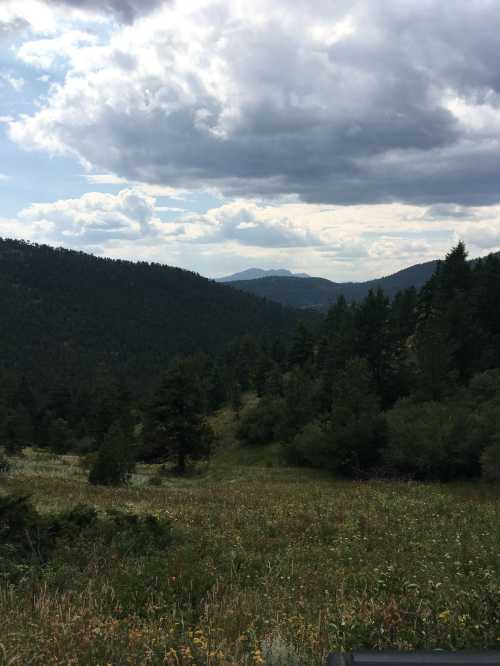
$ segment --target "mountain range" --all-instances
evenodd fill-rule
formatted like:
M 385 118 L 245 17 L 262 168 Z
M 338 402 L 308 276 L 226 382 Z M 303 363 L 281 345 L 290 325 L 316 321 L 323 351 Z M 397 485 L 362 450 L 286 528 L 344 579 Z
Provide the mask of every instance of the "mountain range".
M 214 281 L 224 283 L 239 281 L 252 280 L 268 277 L 286 277 L 307 278 L 311 277 L 305 273 L 293 273 L 287 269 L 271 269 L 267 270 L 258 268 L 250 268 L 241 272 L 235 273 L 224 277 L 218 278 Z
M 297 308 L 313 308 L 323 310 L 336 301 L 338 296 L 343 295 L 349 302 L 363 299 L 370 290 L 381 288 L 389 297 L 393 297 L 398 291 L 413 287 L 420 289 L 436 270 L 438 260 L 412 266 L 387 276 L 362 282 L 353 282 L 337 283 L 324 278 L 287 276 L 272 276 L 255 279 L 240 280 L 231 282 L 231 287 L 258 296 L 289 306 Z

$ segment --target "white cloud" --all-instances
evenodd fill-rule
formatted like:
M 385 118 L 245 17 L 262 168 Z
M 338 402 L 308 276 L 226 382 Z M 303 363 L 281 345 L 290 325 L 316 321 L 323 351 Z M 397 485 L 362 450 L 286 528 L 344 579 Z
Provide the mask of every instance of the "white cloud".
M 97 35 L 79 30 L 69 30 L 58 36 L 24 42 L 17 51 L 17 57 L 25 63 L 41 69 L 50 69 L 54 65 L 56 61 L 62 58 L 77 61 L 80 55 L 82 47 L 97 44 Z
M 106 185 L 126 185 L 131 183 L 127 179 L 119 177 L 115 175 L 111 174 L 92 174 L 90 175 L 85 175 L 86 180 L 91 184 Z
M 6 26 L 18 26 L 24 28 L 29 26 L 32 31 L 47 34 L 54 33 L 65 26 L 64 14 L 48 4 L 46 4 L 40 0 L 2 0 L 0 7 L 0 22 Z
M 206 231 L 193 239 L 199 243 L 221 243 L 225 241 L 233 241 L 241 245 L 247 246 L 273 248 L 322 246 L 323 242 L 319 235 L 295 223 L 287 217 L 280 215 L 278 209 L 271 210 L 274 214 L 269 215 L 269 209 L 261 208 L 256 203 L 236 201 L 210 210 L 202 216 L 187 214 L 181 220 L 199 225 Z
M 406 266 L 443 256 L 460 237 L 465 240 L 472 256 L 479 256 L 500 248 L 500 207 L 471 209 L 469 217 L 451 218 L 446 208 L 442 218 L 426 216 L 426 208 L 398 205 L 331 207 L 293 202 L 268 204 L 242 199 L 211 208 L 204 215 L 157 205 L 157 199 L 140 189 L 128 187 L 115 194 L 89 192 L 77 198 L 32 204 L 21 211 L 16 218 L 0 220 L 0 236 L 12 236 L 87 250 L 95 253 L 124 258 L 154 260 L 181 266 L 214 276 L 255 265 L 266 267 L 285 267 L 336 280 L 360 280 L 389 274 Z M 161 221 L 161 212 L 177 212 L 175 220 Z
M 19 50 L 19 57 L 38 66 L 52 65 L 57 54 L 69 59 L 69 71 L 63 85 L 53 86 L 37 112 L 10 123 L 11 137 L 25 147 L 75 155 L 88 167 L 113 173 L 126 180 L 176 188 L 219 188 L 228 195 L 269 197 L 297 193 L 304 201 L 358 204 L 391 202 L 480 204 L 498 201 L 497 168 L 500 151 L 500 87 L 498 76 L 500 10 L 495 0 L 460 0 L 451 7 L 439 1 L 363 0 L 315 3 L 256 0 L 250 5 L 240 0 L 194 0 L 165 4 L 158 15 L 137 18 L 137 2 L 128 3 L 135 24 L 115 28 L 103 45 L 59 34 L 52 39 L 30 41 Z M 54 6 L 94 10 L 100 4 L 93 1 L 67 0 Z M 103 4 L 113 13 L 119 4 L 110 2 Z
M 139 191 L 125 188 L 116 195 L 91 192 L 85 194 L 79 198 L 61 200 L 51 203 L 36 203 L 22 210 L 18 215 L 19 226 L 30 231 L 30 238 L 48 240 L 79 247 L 104 245 L 109 241 L 142 239 L 156 235 L 161 224 L 155 213 L 155 200 Z
M 486 251 L 490 252 L 500 250 L 500 220 L 497 219 L 492 223 L 485 224 L 480 222 L 466 225 L 456 235 L 460 237 L 468 246 L 478 250 L 482 254 Z
M 25 83 L 24 79 L 21 77 L 17 77 L 11 73 L 7 72 L 0 72 L 0 85 L 2 84 L 7 85 L 13 88 L 17 93 L 24 87 Z

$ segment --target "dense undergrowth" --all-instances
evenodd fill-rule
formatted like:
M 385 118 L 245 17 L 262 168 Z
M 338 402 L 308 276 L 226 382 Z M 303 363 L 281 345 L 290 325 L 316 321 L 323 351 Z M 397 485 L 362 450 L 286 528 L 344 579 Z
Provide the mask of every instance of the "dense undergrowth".
M 6 497 L 31 495 L 25 517 L 45 546 L 36 550 L 36 540 L 21 529 L 10 542 L 19 546 L 8 553 L 3 539 L 0 592 L 0 664 L 165 664 L 176 665 L 322 664 L 327 650 L 357 648 L 498 648 L 500 644 L 500 506 L 498 489 L 484 484 L 431 484 L 373 481 L 368 482 L 336 481 L 319 472 L 276 467 L 271 455 L 265 465 L 239 466 L 238 451 L 224 450 L 199 476 L 188 479 L 161 478 L 161 485 L 149 485 L 159 470 L 154 466 L 139 466 L 130 486 L 123 488 L 90 487 L 76 457 L 29 453 L 17 459 L 0 486 L 5 517 Z

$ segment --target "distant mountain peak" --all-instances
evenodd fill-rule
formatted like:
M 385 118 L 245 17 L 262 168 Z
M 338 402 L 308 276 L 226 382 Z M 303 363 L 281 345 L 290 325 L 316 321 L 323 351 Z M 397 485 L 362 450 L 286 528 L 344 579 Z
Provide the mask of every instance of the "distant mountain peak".
M 249 268 L 249 269 L 223 277 L 215 279 L 218 282 L 228 282 L 248 280 L 254 280 L 269 277 L 294 277 L 309 278 L 310 276 L 305 273 L 294 273 L 287 269 L 282 268 L 280 269 L 273 269 Z

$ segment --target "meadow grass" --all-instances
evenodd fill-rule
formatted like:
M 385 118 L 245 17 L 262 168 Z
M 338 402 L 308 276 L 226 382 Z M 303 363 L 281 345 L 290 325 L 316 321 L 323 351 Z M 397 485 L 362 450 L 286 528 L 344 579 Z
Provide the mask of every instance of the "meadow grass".
M 147 479 L 155 473 L 155 466 L 140 466 L 129 488 L 112 489 L 89 486 L 77 458 L 29 452 L 0 485 L 0 493 L 30 494 L 37 509 L 47 515 L 84 503 L 102 512 L 114 508 L 171 519 L 174 543 L 161 553 L 130 554 L 89 544 L 82 548 L 65 546 L 35 575 L 28 569 L 15 580 L 0 582 L 0 664 L 150 664 L 223 666 L 261 664 L 320 665 L 329 650 L 360 648 L 500 648 L 500 489 L 477 484 L 422 484 L 411 482 L 339 482 L 322 473 L 274 466 L 272 453 L 266 466 L 258 466 L 250 453 L 223 448 L 200 477 L 181 480 L 166 477 L 160 486 L 148 485 Z

